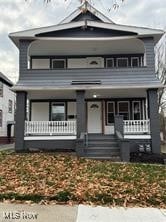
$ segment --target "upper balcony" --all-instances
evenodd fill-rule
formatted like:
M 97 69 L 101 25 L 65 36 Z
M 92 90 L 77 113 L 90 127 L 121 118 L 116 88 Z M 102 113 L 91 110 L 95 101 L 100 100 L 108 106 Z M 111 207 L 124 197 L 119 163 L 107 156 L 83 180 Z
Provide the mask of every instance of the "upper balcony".
M 120 68 L 135 68 L 147 66 L 146 65 L 145 48 L 143 42 L 138 39 L 120 39 L 112 40 L 106 39 L 104 40 L 92 40 L 94 41 L 80 40 L 73 41 L 67 40 L 52 41 L 46 40 L 41 40 L 35 41 L 31 43 L 28 49 L 28 69 L 47 70 L 51 69 L 55 70 L 74 69 L 103 69 L 107 68 L 111 69 Z

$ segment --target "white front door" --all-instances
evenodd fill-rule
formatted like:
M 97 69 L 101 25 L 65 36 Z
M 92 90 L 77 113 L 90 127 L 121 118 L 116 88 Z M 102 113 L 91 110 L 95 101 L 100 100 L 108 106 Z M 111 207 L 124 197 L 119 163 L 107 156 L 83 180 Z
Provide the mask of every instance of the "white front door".
M 101 111 L 102 109 L 101 102 L 88 102 L 88 113 L 87 111 L 88 117 L 88 133 L 102 133 L 102 111 Z

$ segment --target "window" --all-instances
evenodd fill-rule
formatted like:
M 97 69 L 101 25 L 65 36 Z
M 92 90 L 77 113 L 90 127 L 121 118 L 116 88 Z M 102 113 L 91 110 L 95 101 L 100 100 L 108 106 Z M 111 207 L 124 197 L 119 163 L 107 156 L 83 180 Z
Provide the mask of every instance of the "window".
M 31 66 L 32 64 L 32 69 L 49 69 L 50 67 L 50 60 L 48 59 L 43 59 L 45 58 L 41 59 L 34 59 L 33 57 L 32 62 Z
M 114 59 L 113 58 L 110 58 L 106 59 L 106 67 L 109 68 L 113 68 L 114 66 Z
M 129 108 L 129 102 L 127 101 L 120 101 L 122 102 L 118 102 L 118 113 L 119 115 L 123 115 L 124 119 L 125 120 L 129 120 L 130 116 L 129 113 L 130 115 Z
M 117 58 L 117 67 L 128 67 L 128 58 Z
M 2 110 L 0 110 L 0 127 L 2 127 Z
M 137 57 L 132 57 L 131 60 L 131 66 L 134 67 L 139 67 L 139 58 Z
M 51 108 L 51 120 L 54 121 L 65 121 L 65 104 L 63 103 L 52 103 Z
M 140 120 L 141 118 L 141 105 L 140 101 L 134 101 L 133 100 L 132 105 L 133 119 L 136 120 Z
M 12 113 L 13 105 L 13 104 L 12 100 L 9 100 L 8 105 L 8 112 L 11 113 Z
M 53 59 L 52 62 L 52 69 L 62 69 L 66 68 L 66 63 L 64 59 Z
M 111 124 L 114 123 L 115 109 L 115 103 L 113 102 L 108 102 L 107 105 L 107 124 Z
M 3 97 L 3 84 L 4 83 L 0 82 L 0 97 Z

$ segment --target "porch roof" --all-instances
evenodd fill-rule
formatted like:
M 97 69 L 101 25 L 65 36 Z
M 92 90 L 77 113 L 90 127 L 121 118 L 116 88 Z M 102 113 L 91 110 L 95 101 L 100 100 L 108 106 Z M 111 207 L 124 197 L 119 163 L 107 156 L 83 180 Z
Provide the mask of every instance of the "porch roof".
M 140 89 L 157 88 L 161 88 L 164 86 L 159 82 L 161 81 L 144 81 L 146 80 L 142 81 L 143 82 L 137 80 L 133 81 L 122 81 L 120 78 L 119 80 L 112 82 L 108 80 L 109 81 L 102 81 L 102 83 L 100 84 L 78 84 L 73 85 L 72 82 L 72 81 L 40 81 L 19 81 L 13 88 L 12 87 L 13 91 L 18 91 L 45 90 L 78 90 L 97 89 Z

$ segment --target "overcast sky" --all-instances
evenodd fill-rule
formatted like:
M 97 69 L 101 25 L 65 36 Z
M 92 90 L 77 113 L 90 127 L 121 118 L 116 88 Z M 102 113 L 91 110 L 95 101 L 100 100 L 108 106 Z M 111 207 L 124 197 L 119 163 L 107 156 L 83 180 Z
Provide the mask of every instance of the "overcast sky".
M 18 50 L 8 37 L 8 34 L 12 32 L 55 24 L 59 22 L 79 6 L 79 1 L 75 0 L 68 0 L 67 2 L 64 0 L 52 0 L 52 3 L 46 4 L 43 3 L 43 0 L 27 0 L 27 3 L 23 0 L 0 0 L 0 71 L 7 75 L 12 81 L 16 80 L 18 76 Z M 95 1 L 95 7 L 109 17 L 116 23 L 157 28 L 166 30 L 166 0 L 125 0 L 125 3 L 121 4 L 119 10 L 112 10 L 108 13 L 108 8 L 110 8 L 114 0 L 92 0 L 93 4 Z

